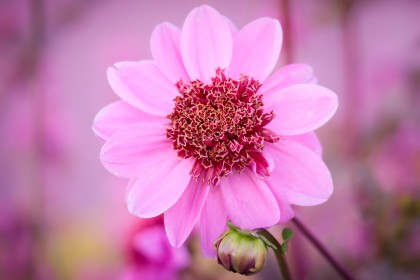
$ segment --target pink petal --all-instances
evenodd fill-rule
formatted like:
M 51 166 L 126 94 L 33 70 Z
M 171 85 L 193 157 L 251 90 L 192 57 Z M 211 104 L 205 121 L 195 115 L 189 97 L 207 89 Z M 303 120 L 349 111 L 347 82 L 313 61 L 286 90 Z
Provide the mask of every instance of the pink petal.
M 167 257 L 167 247 L 161 245 L 162 241 L 166 239 L 165 233 L 163 229 L 160 225 L 156 225 L 143 229 L 133 237 L 132 245 L 135 249 L 137 251 L 147 258 L 149 261 L 158 262 Z
M 277 196 L 276 198 L 278 203 L 281 215 L 280 216 L 279 223 L 284 223 L 290 221 L 293 217 L 294 219 L 294 212 L 289 203 L 280 199 L 277 199 Z
M 117 63 L 112 67 L 108 68 L 108 81 L 115 92 L 122 100 L 135 107 L 150 114 L 164 116 L 171 112 L 174 106 L 173 100 L 178 93 L 176 88 L 162 73 L 153 61 L 141 61 L 139 62 L 121 62 Z
M 162 127 L 165 122 L 168 122 L 168 119 L 159 116 L 151 115 L 135 108 L 123 101 L 118 101 L 108 105 L 98 112 L 94 120 L 93 129 L 96 135 L 104 140 L 106 140 L 110 137 L 117 131 L 123 127 L 129 125 L 142 122 L 147 122 L 161 124 Z
M 130 212 L 135 215 L 142 218 L 150 218 L 161 214 L 174 205 L 184 192 L 191 179 L 190 172 L 194 161 L 190 159 L 184 159 L 180 160 L 175 157 L 169 157 L 157 165 L 151 164 L 149 169 L 142 173 L 141 177 L 138 179 L 129 187 L 126 199 L 127 206 Z
M 250 76 L 257 80 L 264 81 L 266 77 L 270 74 L 277 62 L 279 56 L 282 43 L 282 30 L 278 21 L 270 18 L 261 18 L 250 23 L 237 33 L 234 39 L 234 43 L 232 60 L 228 70 L 228 75 L 235 78 L 238 78 L 240 74 L 245 74 Z
M 280 211 L 280 216 L 279 223 L 284 223 L 288 221 L 294 217 L 294 212 L 292 208 L 291 207 L 290 202 L 287 201 L 287 197 L 282 193 L 282 189 L 277 187 L 277 182 L 272 182 L 272 180 L 268 180 L 267 184 L 272 192 L 278 204 Z
M 261 153 L 268 165 L 267 169 L 268 173 L 272 173 L 271 172 L 274 168 L 274 161 L 271 155 L 269 154 L 264 151 Z M 266 176 L 261 176 L 258 171 L 257 168 L 258 167 L 256 163 L 254 162 L 252 162 L 250 166 L 250 168 L 253 172 L 253 176 L 254 176 L 260 179 L 264 180 L 268 177 Z
M 199 79 L 204 82 L 210 82 L 211 78 L 215 76 L 215 71 L 218 67 L 223 69 L 227 68 L 230 62 L 232 53 L 232 36 L 230 27 L 225 18 L 219 14 L 216 10 L 209 6 L 202 6 L 192 10 L 187 17 L 184 23 L 181 34 L 181 52 L 185 67 L 191 80 Z
M 154 60 L 164 75 L 174 84 L 181 79 L 185 82 L 189 82 L 189 78 L 184 67 L 180 51 L 180 40 L 181 32 L 179 28 L 169 23 L 163 23 L 155 27 L 151 37 L 151 49 Z
M 308 65 L 304 64 L 289 64 L 279 69 L 266 80 L 258 91 L 263 94 L 265 98 L 280 91 L 282 89 L 295 84 L 304 84 L 313 83 L 315 79 L 312 67 Z
M 292 141 L 282 140 L 275 144 L 266 143 L 265 150 L 271 154 L 275 161 L 275 167 L 269 178 L 270 187 L 275 196 L 279 199 L 285 200 L 292 204 L 307 206 L 319 204 L 324 202 L 331 196 L 333 189 L 332 179 L 328 169 L 320 157 L 316 154 L 304 146 Z
M 265 109 L 269 111 L 273 110 L 276 116 L 266 127 L 281 135 L 292 135 L 303 134 L 315 130 L 327 122 L 333 115 L 337 109 L 338 105 L 338 98 L 333 92 L 326 88 L 317 85 L 307 84 L 298 84 L 283 89 L 279 92 L 264 99 Z
M 206 202 L 202 210 L 200 221 L 200 234 L 201 246 L 203 253 L 204 257 L 212 257 L 216 256 L 216 252 L 213 248 L 213 243 L 227 228 L 227 215 L 224 206 L 221 194 L 220 187 L 218 186 L 216 187 L 211 187 L 211 188 L 208 194 Z
M 193 227 L 197 221 L 201 213 L 201 211 L 206 200 L 210 187 L 208 184 L 203 184 L 201 180 L 192 179 L 189 184 L 186 190 L 181 197 L 164 215 L 165 228 L 170 242 L 174 247 L 180 247 L 184 242 L 190 233 Z
M 286 139 L 294 141 L 305 146 L 316 153 L 317 154 L 321 157 L 322 157 L 322 146 L 315 132 L 311 132 L 307 133 L 298 135 L 291 135 L 285 136 Z
M 165 126 L 154 123 L 140 123 L 132 125 L 125 126 L 112 135 L 104 145 L 101 152 L 101 160 L 104 166 L 111 172 L 118 176 L 127 177 L 139 177 L 152 166 L 159 164 L 169 158 L 177 159 L 176 152 L 172 149 L 170 141 L 166 139 L 165 130 Z
M 268 187 L 265 182 L 259 179 L 255 178 L 250 170 L 246 170 L 240 173 L 230 173 L 227 177 L 222 179 L 220 183 L 220 187 L 223 197 L 224 204 L 228 215 L 228 219 L 235 225 L 245 229 L 253 229 L 270 226 L 277 223 L 280 217 L 280 212 L 275 198 Z

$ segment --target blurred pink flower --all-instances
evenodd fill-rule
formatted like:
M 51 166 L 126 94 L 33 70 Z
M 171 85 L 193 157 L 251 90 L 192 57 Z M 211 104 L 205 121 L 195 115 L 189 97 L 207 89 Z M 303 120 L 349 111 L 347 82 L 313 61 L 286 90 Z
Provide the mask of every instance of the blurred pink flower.
M 151 38 L 153 61 L 121 62 L 108 69 L 108 79 L 113 89 L 122 100 L 111 104 L 100 111 L 94 120 L 94 132 L 106 142 L 101 153 L 101 160 L 105 167 L 116 175 L 132 179 L 129 185 L 127 200 L 129 211 L 142 218 L 154 217 L 164 213 L 165 230 L 172 245 L 181 246 L 200 217 L 201 227 L 201 242 L 205 256 L 213 256 L 212 242 L 226 229 L 227 220 L 240 227 L 251 229 L 270 226 L 294 217 L 290 204 L 306 206 L 324 203 L 332 193 L 331 175 L 320 157 L 321 147 L 313 131 L 329 120 L 337 109 L 337 96 L 326 88 L 316 85 L 311 67 L 301 64 L 286 65 L 269 77 L 278 59 L 282 42 L 282 31 L 278 21 L 270 18 L 257 19 L 238 31 L 233 23 L 209 6 L 203 6 L 190 11 L 181 30 L 169 23 L 162 23 L 155 28 Z
M 159 216 L 158 218 L 147 220 L 142 220 L 139 225 L 133 233 L 128 244 L 129 265 L 123 274 L 122 279 L 127 280 L 143 279 L 146 280 L 165 280 L 178 279 L 180 271 L 188 266 L 190 259 L 187 249 L 185 247 L 175 248 L 170 245 L 167 239 L 162 219 Z

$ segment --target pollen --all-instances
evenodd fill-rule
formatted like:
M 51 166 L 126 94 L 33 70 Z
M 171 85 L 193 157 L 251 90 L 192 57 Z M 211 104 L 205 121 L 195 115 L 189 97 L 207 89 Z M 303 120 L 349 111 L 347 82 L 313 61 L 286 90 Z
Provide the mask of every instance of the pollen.
M 175 104 L 173 112 L 167 116 L 171 121 L 166 136 L 173 141 L 173 147 L 181 158 L 195 158 L 195 163 L 191 172 L 192 176 L 201 178 L 212 185 L 217 185 L 221 177 L 226 176 L 234 171 L 239 172 L 254 163 L 258 174 L 262 176 L 268 176 L 268 163 L 262 155 L 265 141 L 273 143 L 278 141 L 280 137 L 264 127 L 275 117 L 274 112 L 264 113 L 263 108 L 262 96 L 257 93 L 261 85 L 257 80 L 243 74 L 237 80 L 226 77 L 224 70 L 217 69 L 216 74 L 211 83 L 204 83 L 199 80 L 191 81 L 187 83 L 180 80 L 176 85 L 180 95 L 175 98 Z

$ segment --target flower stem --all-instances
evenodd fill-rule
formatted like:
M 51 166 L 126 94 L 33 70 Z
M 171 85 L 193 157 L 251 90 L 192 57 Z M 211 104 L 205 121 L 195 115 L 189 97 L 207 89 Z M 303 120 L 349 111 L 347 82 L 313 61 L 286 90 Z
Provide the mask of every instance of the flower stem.
M 277 241 L 277 240 L 268 230 L 264 229 L 259 229 L 257 233 L 263 236 L 271 243 L 275 246 L 275 248 L 271 247 L 276 257 L 277 263 L 279 267 L 282 277 L 283 280 L 292 280 L 291 274 L 285 257 L 285 253 L 283 252 L 281 244 Z
M 345 268 L 341 266 L 338 262 L 326 248 L 321 243 L 306 227 L 296 216 L 292 221 L 301 232 L 324 257 L 333 267 L 336 271 L 343 279 L 350 280 L 354 280 L 354 279 Z

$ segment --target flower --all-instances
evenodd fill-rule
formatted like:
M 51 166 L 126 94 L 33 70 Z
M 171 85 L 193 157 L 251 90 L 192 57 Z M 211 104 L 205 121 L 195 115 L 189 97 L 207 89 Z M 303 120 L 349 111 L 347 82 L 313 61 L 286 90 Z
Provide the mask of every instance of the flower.
M 145 220 L 141 220 L 136 229 L 130 238 L 127 246 L 128 264 L 123 273 L 121 279 L 124 280 L 144 279 L 151 280 L 160 280 L 179 279 L 179 272 L 183 269 L 187 267 L 190 261 L 190 257 L 186 247 L 175 248 L 170 245 L 166 236 L 162 218 L 160 216 L 156 218 Z
M 177 246 L 183 244 L 196 223 L 200 220 L 201 244 L 205 256 L 216 256 L 211 244 L 226 230 L 227 219 L 244 230 L 268 227 L 293 217 L 292 204 L 306 206 L 323 203 L 330 197 L 333 188 L 331 176 L 320 156 L 320 144 L 313 131 L 329 120 L 336 110 L 338 102 L 335 94 L 326 88 L 317 85 L 311 67 L 303 64 L 286 65 L 270 76 L 279 56 L 282 40 L 282 31 L 278 21 L 270 18 L 257 19 L 239 30 L 225 17 L 209 6 L 202 6 L 191 10 L 181 29 L 169 23 L 162 23 L 154 29 L 151 39 L 152 61 L 120 62 L 108 69 L 108 80 L 115 93 L 122 99 L 103 108 L 96 116 L 93 128 L 97 136 L 106 140 L 101 152 L 101 161 L 106 168 L 118 176 L 130 178 L 126 199 L 129 211 L 142 218 L 154 217 L 163 213 L 166 232 L 171 244 Z
M 245 275 L 252 275 L 262 270 L 265 266 L 267 255 L 267 245 L 258 237 L 251 233 L 247 233 L 243 231 L 239 231 L 232 229 L 230 229 L 217 239 L 213 245 L 216 247 L 218 263 L 222 265 L 227 270 Z

